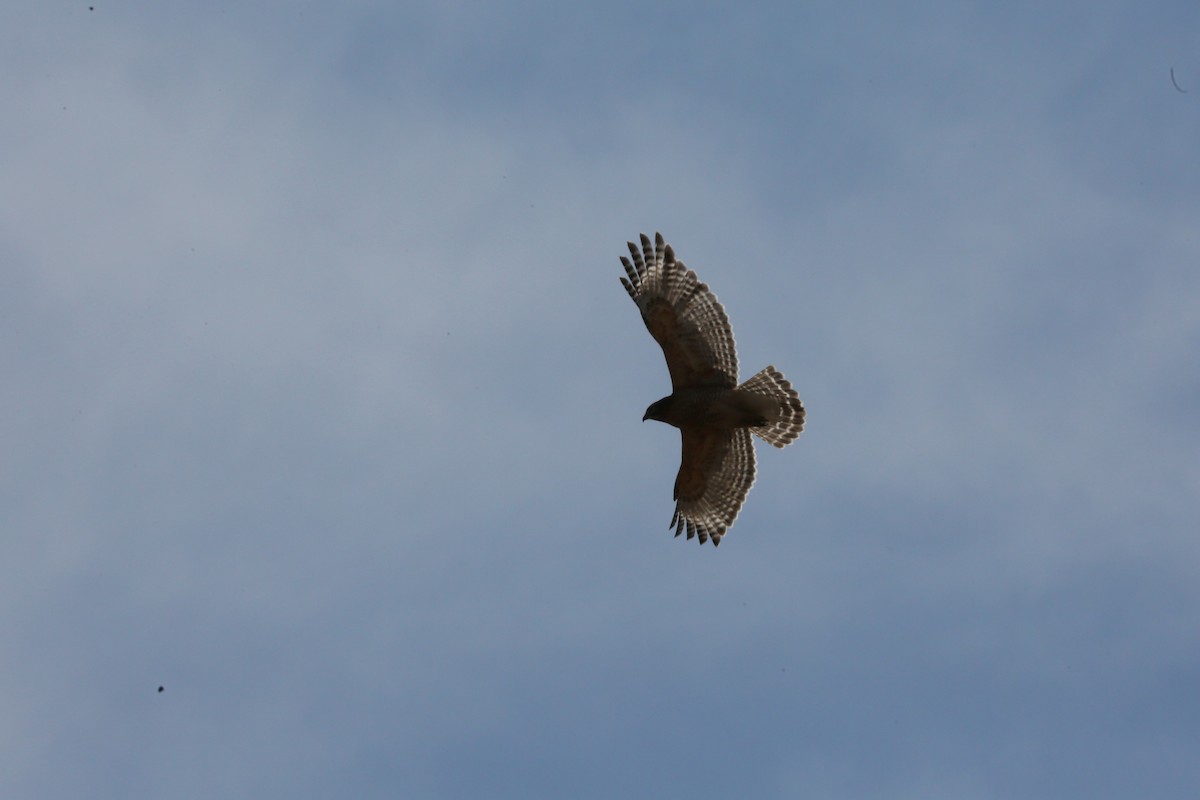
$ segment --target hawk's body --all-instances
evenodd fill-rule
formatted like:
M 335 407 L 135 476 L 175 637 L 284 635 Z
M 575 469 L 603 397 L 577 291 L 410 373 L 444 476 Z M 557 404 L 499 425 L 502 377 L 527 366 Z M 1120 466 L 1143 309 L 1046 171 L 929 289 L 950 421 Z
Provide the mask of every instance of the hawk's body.
M 777 447 L 785 447 L 803 431 L 805 411 L 796 393 L 783 375 L 770 365 L 739 386 L 733 334 L 724 310 L 714 294 L 676 256 L 658 233 L 653 244 L 643 233 L 640 248 L 629 242 L 631 259 L 621 258 L 628 277 L 621 282 L 637 305 L 649 331 L 663 349 L 672 382 L 672 394 L 650 405 L 644 417 L 672 424 L 682 432 L 682 459 L 675 486 L 676 510 L 671 522 L 678 535 L 686 530 L 687 538 L 698 536 L 701 544 L 711 538 L 715 546 L 733 523 L 755 478 L 755 459 L 750 432 Z

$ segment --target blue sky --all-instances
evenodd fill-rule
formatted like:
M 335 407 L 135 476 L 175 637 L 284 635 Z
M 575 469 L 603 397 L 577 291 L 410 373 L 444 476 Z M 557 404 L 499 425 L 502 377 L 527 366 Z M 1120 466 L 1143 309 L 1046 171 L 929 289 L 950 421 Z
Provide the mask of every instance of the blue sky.
M 1200 9 L 1193 3 L 925 3 L 918 12 L 880 4 L 242 3 L 8 3 L 0 11 L 0 787 L 3 797 L 333 797 L 1194 798 L 1200 784 L 1200 185 Z M 790 378 L 808 407 L 807 432 L 784 452 L 759 446 L 759 481 L 719 551 L 669 536 L 678 433 L 640 417 L 669 388 L 663 359 L 618 282 L 624 241 L 658 229 L 721 298 L 735 327 L 744 377 L 772 362 Z

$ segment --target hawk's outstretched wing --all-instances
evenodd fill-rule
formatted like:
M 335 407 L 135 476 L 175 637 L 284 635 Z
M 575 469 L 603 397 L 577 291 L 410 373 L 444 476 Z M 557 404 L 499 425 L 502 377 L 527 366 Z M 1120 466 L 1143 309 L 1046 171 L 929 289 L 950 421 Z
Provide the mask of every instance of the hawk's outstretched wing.
M 726 313 L 714 294 L 681 262 L 676 260 L 672 249 L 657 232 L 653 246 L 645 234 L 641 234 L 641 251 L 633 242 L 628 243 L 631 259 L 620 258 L 628 277 L 620 280 L 638 307 L 646 326 L 663 350 L 671 378 L 673 390 L 710 386 L 736 387 L 737 381 L 737 361 L 734 338 Z
M 710 538 L 717 546 L 725 532 L 734 522 L 755 479 L 755 459 L 750 430 L 745 428 L 707 431 L 682 430 L 682 460 L 675 486 L 676 509 L 670 524 L 678 535 L 686 530 L 687 539 L 698 535 L 701 545 Z

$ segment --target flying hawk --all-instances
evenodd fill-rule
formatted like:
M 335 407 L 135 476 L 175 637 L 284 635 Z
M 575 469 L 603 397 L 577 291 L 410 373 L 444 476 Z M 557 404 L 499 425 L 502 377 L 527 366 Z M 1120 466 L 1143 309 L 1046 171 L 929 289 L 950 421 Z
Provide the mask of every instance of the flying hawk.
M 685 530 L 688 540 L 697 535 L 701 544 L 711 539 L 715 547 L 734 522 L 755 479 L 755 460 L 751 433 L 780 449 L 795 440 L 804 428 L 805 411 L 796 391 L 778 370 L 769 365 L 739 386 L 734 337 L 726 312 L 714 294 L 677 257 L 657 232 L 653 243 L 642 233 L 640 250 L 633 242 L 628 243 L 630 258 L 620 257 L 627 275 L 621 282 L 636 304 L 649 331 L 663 349 L 672 384 L 672 393 L 650 405 L 643 418 L 665 422 L 681 430 L 682 458 L 674 489 L 675 509 L 670 525 L 677 536 Z

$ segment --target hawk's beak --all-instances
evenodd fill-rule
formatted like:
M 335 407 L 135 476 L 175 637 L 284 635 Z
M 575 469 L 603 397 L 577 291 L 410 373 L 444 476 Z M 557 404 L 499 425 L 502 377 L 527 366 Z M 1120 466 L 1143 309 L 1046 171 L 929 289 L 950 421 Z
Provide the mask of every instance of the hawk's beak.
M 648 418 L 648 412 L 645 414 L 644 415 L 642 420 L 643 422 L 646 421 Z

